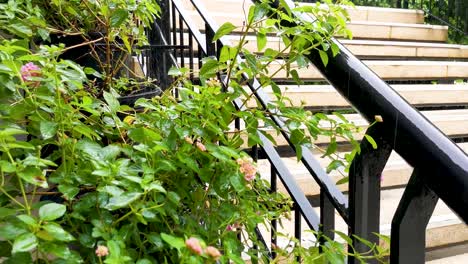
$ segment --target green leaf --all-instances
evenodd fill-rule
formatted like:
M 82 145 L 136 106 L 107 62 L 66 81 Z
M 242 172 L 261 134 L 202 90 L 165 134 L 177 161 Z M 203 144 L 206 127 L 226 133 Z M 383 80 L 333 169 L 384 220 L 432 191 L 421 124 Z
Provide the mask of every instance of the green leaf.
M 366 134 L 364 136 L 371 145 L 372 145 L 373 149 L 377 149 L 377 143 L 375 141 L 370 135 Z
M 140 198 L 142 194 L 137 192 L 130 192 L 122 194 L 122 195 L 110 198 L 108 203 L 106 204 L 105 208 L 112 211 L 120 208 L 128 206 L 131 203 L 135 201 Z
M 111 27 L 119 27 L 128 17 L 128 11 L 124 9 L 116 9 L 112 14 L 110 18 L 110 22 Z
M 42 228 L 46 231 L 51 235 L 52 235 L 55 240 L 63 241 L 67 242 L 75 240 L 75 239 L 71 234 L 66 231 L 59 225 L 55 223 L 49 223 L 47 224 L 42 226 Z
M 333 160 L 327 167 L 326 172 L 329 173 L 332 171 L 344 166 L 344 163 L 342 161 L 338 160 Z
M 260 52 L 265 48 L 267 43 L 267 39 L 266 34 L 262 33 L 259 32 L 257 35 L 257 48 L 258 52 Z
M 8 216 L 17 214 L 16 213 L 16 211 L 17 210 L 8 208 L 0 207 L 0 219 L 6 218 Z
M 61 217 L 65 214 L 66 210 L 66 206 L 62 204 L 53 203 L 49 203 L 44 205 L 39 208 L 39 216 L 41 220 L 46 221 L 51 221 Z
M 43 188 L 47 188 L 48 186 L 46 179 L 42 173 L 42 171 L 36 167 L 27 167 L 21 171 L 17 173 L 22 179 L 32 184 L 39 186 Z
M 340 52 L 338 45 L 334 43 L 331 43 L 331 47 L 332 53 L 334 57 Z
M 210 58 L 203 60 L 203 65 L 201 68 L 199 73 L 201 77 L 203 77 L 207 79 L 214 76 L 218 70 L 218 68 L 219 64 L 217 60 Z
M 20 264 L 18 263 L 25 264 L 31 264 L 33 263 L 31 255 L 29 252 L 20 252 L 13 254 L 11 257 L 1 263 L 6 264 Z
M 74 186 L 61 184 L 61 185 L 58 186 L 58 190 L 62 193 L 65 199 L 70 200 L 72 199 L 78 194 L 80 190 L 79 188 Z
M 7 257 L 11 256 L 11 252 L 12 246 L 9 242 L 10 241 L 0 241 L 0 257 Z M 2 263 L 4 263 L 3 261 Z
M 33 226 L 37 225 L 37 223 L 35 219 L 28 215 L 22 214 L 23 215 L 18 215 L 17 218 L 21 220 L 23 222 L 29 226 L 33 227 Z
M 319 54 L 323 64 L 324 64 L 325 68 L 327 66 L 329 58 L 328 59 L 328 54 L 324 51 L 323 50 L 319 50 Z
M 12 253 L 23 252 L 31 251 L 37 247 L 38 243 L 36 236 L 32 233 L 25 233 L 16 238 L 13 244 Z
M 229 34 L 230 33 L 235 29 L 238 28 L 231 23 L 230 22 L 226 22 L 218 29 L 213 38 L 213 42 L 217 41 L 219 39 L 225 35 Z
M 119 110 L 120 106 L 120 104 L 113 94 L 108 92 L 104 91 L 103 96 L 110 109 L 113 113 L 115 113 Z
M 41 121 L 40 126 L 40 130 L 41 134 L 44 139 L 48 139 L 54 137 L 57 131 L 57 128 L 58 124 L 54 122 L 48 121 Z
M 183 239 L 179 237 L 175 237 L 171 235 L 163 233 L 161 233 L 161 237 L 163 241 L 170 245 L 170 246 L 179 250 L 185 247 L 185 243 Z
M 342 178 L 336 182 L 336 185 L 339 185 L 344 184 L 349 182 L 349 177 L 344 177 Z

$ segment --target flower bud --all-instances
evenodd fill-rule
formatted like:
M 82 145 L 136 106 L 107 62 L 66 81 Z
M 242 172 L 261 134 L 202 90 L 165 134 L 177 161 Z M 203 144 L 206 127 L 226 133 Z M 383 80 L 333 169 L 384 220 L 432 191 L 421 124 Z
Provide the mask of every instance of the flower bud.
M 100 257 L 104 257 L 108 255 L 109 253 L 109 251 L 107 247 L 102 245 L 98 245 L 96 251 L 95 250 L 96 256 Z
M 220 251 L 216 248 L 212 246 L 208 246 L 205 250 L 206 255 L 210 257 L 215 260 L 218 260 L 221 256 L 221 255 Z

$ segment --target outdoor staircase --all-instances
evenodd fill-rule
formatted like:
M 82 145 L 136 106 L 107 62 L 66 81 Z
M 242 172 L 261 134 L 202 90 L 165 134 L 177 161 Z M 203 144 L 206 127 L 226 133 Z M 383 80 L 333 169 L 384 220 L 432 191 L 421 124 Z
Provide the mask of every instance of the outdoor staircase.
M 447 135 L 452 138 L 468 154 L 468 143 L 464 143 L 468 138 L 468 50 L 468 46 L 447 44 L 448 27 L 444 26 L 424 24 L 424 12 L 416 10 L 364 7 L 347 8 L 351 19 L 349 26 L 353 33 L 353 39 L 340 41 L 354 54 L 383 79 L 389 82 L 393 88 Z M 468 228 L 440 199 L 427 228 L 426 239 L 426 260 L 432 263 L 468 263 Z M 332 86 L 314 83 L 324 80 L 318 70 L 310 65 L 308 69 L 299 69 L 299 75 L 307 84 L 301 86 L 293 85 L 284 72 L 278 75 L 277 80 L 286 95 L 297 105 L 302 102 L 313 111 L 324 111 L 328 113 L 335 110 L 345 110 L 350 114 L 345 114 L 347 119 L 364 128 L 369 124 L 359 114 L 355 113 L 348 103 Z M 389 236 L 391 221 L 413 169 L 397 154 L 393 152 L 382 175 L 380 232 Z M 220 25 L 227 21 L 242 27 L 251 2 L 242 0 L 201 0 L 211 17 Z M 308 170 L 289 153 L 283 152 L 283 159 L 314 207 L 318 207 L 320 188 L 312 179 Z M 204 23 L 193 7 L 189 0 L 183 0 L 184 6 L 200 29 L 204 27 Z M 258 160 L 260 174 L 267 180 L 270 176 L 270 164 L 265 160 Z M 281 41 L 275 37 L 269 37 L 267 46 L 277 49 L 282 47 Z M 336 229 L 346 233 L 348 228 L 337 213 Z M 293 225 L 286 219 L 280 232 L 293 234 Z M 312 150 L 316 157 L 324 167 L 331 161 L 326 158 L 322 158 L 319 150 Z M 256 52 L 256 37 L 250 36 L 246 46 Z M 330 176 L 336 181 L 344 177 L 338 172 L 332 172 Z M 320 146 L 326 146 L 328 138 L 319 138 L 316 143 Z M 350 149 L 344 142 L 339 148 L 342 155 Z M 235 44 L 240 38 L 235 33 L 227 37 Z M 305 244 L 313 238 L 306 233 L 301 237 Z M 284 138 L 278 137 L 277 141 L 279 145 L 286 144 Z M 347 183 L 339 186 L 345 193 L 348 189 Z M 272 71 L 279 65 L 272 63 Z M 362 138 L 365 129 L 362 134 L 357 134 L 356 138 Z M 248 105 L 252 107 L 256 104 L 252 102 Z M 308 226 L 304 222 L 303 229 Z M 466 80 L 461 82 L 454 80 Z M 284 187 L 278 187 L 284 191 Z

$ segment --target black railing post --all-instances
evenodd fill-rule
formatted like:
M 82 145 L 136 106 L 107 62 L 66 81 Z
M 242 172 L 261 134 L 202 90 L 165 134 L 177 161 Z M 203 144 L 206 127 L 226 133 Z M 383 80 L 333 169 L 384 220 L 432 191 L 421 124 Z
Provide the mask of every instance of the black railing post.
M 424 173 L 433 173 L 423 171 L 416 168 L 413 173 L 408 184 L 392 221 L 391 232 L 390 264 L 401 263 L 424 263 L 425 259 L 425 244 L 426 228 L 432 214 L 437 203 L 438 199 L 437 195 L 425 185 L 420 176 Z
M 206 41 L 206 46 L 207 56 L 215 56 L 217 55 L 216 48 L 216 43 L 213 42 L 213 38 L 215 33 L 211 27 L 210 27 L 207 23 L 205 27 Z
M 150 53 L 151 56 L 148 62 L 148 76 L 158 80 L 162 89 L 168 88 L 172 81 L 169 75 L 167 74 L 172 64 L 167 54 L 167 53 L 171 51 L 163 48 L 161 49 L 151 49 Z M 171 27 L 169 22 L 171 17 L 170 12 L 170 0 L 159 0 L 158 3 L 161 8 L 161 15 L 156 21 L 160 28 L 162 34 L 166 40 L 170 41 L 171 31 Z M 151 30 L 148 38 L 150 44 L 155 45 L 165 45 L 161 37 L 155 30 Z
M 335 230 L 335 209 L 332 203 L 329 198 L 323 190 L 321 190 L 320 193 L 320 220 L 321 224 L 320 229 L 321 235 L 323 235 L 331 239 L 332 241 L 334 238 L 334 234 L 333 230 Z M 326 241 L 326 239 L 321 236 L 320 235 L 321 239 L 320 243 L 323 245 Z
M 380 221 L 380 193 L 381 175 L 387 161 L 393 148 L 382 138 L 382 131 L 381 123 L 376 123 L 368 129 L 367 134 L 372 137 L 377 144 L 377 149 L 374 149 L 370 142 L 365 138 L 361 143 L 361 153 L 356 155 L 351 165 L 349 175 L 349 232 L 352 239 L 354 248 L 358 253 L 369 252 L 369 247 L 359 241 L 354 235 L 369 241 L 378 245 L 380 239 L 374 234 L 379 233 Z M 347 263 L 360 263 L 359 261 L 350 256 Z M 377 263 L 377 260 L 369 260 L 369 263 Z

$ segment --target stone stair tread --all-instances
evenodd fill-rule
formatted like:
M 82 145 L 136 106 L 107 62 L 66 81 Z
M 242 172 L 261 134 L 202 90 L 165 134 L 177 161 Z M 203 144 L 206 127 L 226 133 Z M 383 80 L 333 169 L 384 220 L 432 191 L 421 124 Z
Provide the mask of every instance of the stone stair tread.
M 468 104 L 468 85 L 464 84 L 410 84 L 408 85 L 392 85 L 393 89 L 401 95 L 413 105 L 429 105 Z M 299 105 L 304 102 L 308 107 L 322 107 L 326 106 L 333 107 L 350 107 L 349 103 L 330 85 L 279 85 L 283 95 L 288 97 L 293 105 Z M 270 98 L 274 98 L 271 87 L 265 87 L 265 91 L 270 94 Z M 251 100 L 248 105 L 251 107 L 256 105 L 255 101 Z
M 453 110 L 444 110 L 422 111 L 420 112 L 443 132 L 449 136 L 459 136 L 468 134 L 468 109 L 455 109 Z M 357 126 L 364 127 L 368 125 L 368 122 L 358 114 L 344 114 L 345 118 Z M 265 131 L 271 134 L 275 139 L 278 146 L 286 145 L 285 139 L 281 136 L 277 136 L 275 131 L 272 129 L 264 128 Z M 325 144 L 329 142 L 329 138 L 320 136 L 315 142 L 317 144 Z M 353 135 L 357 139 L 361 139 L 366 131 L 362 131 Z M 342 142 L 345 140 L 338 137 L 336 142 Z M 326 129 L 327 125 L 325 122 L 320 125 Z M 328 115 L 335 119 L 339 119 L 332 115 Z
M 407 61 L 399 60 L 364 60 L 363 62 L 372 70 L 383 79 L 443 79 L 447 78 L 451 79 L 456 78 L 468 78 L 468 62 L 458 61 L 423 61 L 411 60 Z M 292 69 L 296 68 L 300 77 L 305 80 L 306 79 L 317 80 L 322 79 L 321 74 L 314 67 L 310 66 L 307 68 L 298 68 L 294 64 L 290 66 Z M 269 68 L 270 72 L 276 72 L 284 62 L 280 60 L 278 60 L 270 64 Z M 278 79 L 288 79 L 289 77 L 283 69 L 273 78 Z
M 382 21 L 397 21 L 409 23 L 416 23 L 420 24 L 424 23 L 424 12 L 421 10 L 413 10 L 397 8 L 385 8 L 379 7 L 357 6 L 351 7 L 349 6 L 345 6 L 351 20 Z M 250 7 L 253 3 L 250 1 L 236 0 L 232 1 L 228 0 L 218 0 L 215 2 L 207 0 L 202 2 L 207 10 L 211 11 L 210 13 L 216 14 L 221 13 L 226 13 L 225 10 L 230 10 L 231 13 L 240 14 L 247 13 Z M 189 0 L 184 0 L 183 2 L 186 7 L 194 11 L 194 7 L 189 2 Z M 311 5 L 310 3 L 298 3 L 300 6 Z
M 363 62 L 381 78 L 388 80 L 428 80 L 451 79 L 461 79 L 468 78 L 468 62 L 462 61 L 430 61 L 426 60 L 422 61 L 414 60 L 407 61 L 401 60 L 364 60 Z M 292 64 L 290 69 L 296 69 L 300 77 L 304 80 L 323 80 L 322 75 L 314 66 L 310 65 L 304 68 L 298 68 L 296 64 Z M 284 64 L 284 60 L 275 60 L 268 67 L 270 73 L 274 73 Z M 291 80 L 284 70 L 281 70 L 272 78 L 278 80 Z M 198 65 L 198 61 L 194 58 L 194 70 L 197 71 Z M 184 61 L 187 66 L 189 63 L 189 59 L 185 57 Z
M 368 59 L 382 58 L 389 59 L 395 58 L 402 59 L 435 59 L 468 59 L 468 45 L 450 44 L 442 43 L 410 41 L 376 40 L 362 39 L 340 39 L 339 42 L 343 44 L 358 57 Z M 266 48 L 271 48 L 275 50 L 280 50 L 284 49 L 284 45 L 278 36 L 267 36 L 267 41 Z M 247 42 L 244 46 L 252 52 L 257 52 L 256 36 L 248 35 L 246 38 Z M 235 46 L 238 42 L 241 35 L 229 35 L 225 36 Z M 188 33 L 185 33 L 184 43 L 188 43 Z
M 443 258 L 429 261 L 426 262 L 426 264 L 455 264 L 468 263 L 468 253 L 464 254 L 461 254 Z
M 406 185 L 412 173 L 413 169 L 403 158 L 393 151 L 382 173 L 382 179 L 381 184 L 382 188 L 396 188 L 403 185 Z M 306 195 L 311 196 L 315 196 L 319 195 L 320 191 L 318 184 L 316 184 L 310 173 L 301 162 L 297 161 L 296 157 L 283 157 L 282 160 L 290 171 L 295 177 L 296 181 Z M 270 166 L 268 161 L 264 159 L 260 159 L 257 164 L 261 177 L 265 179 L 270 179 Z M 327 157 L 321 157 L 322 153 L 316 150 L 312 150 L 316 158 L 324 169 L 331 161 L 331 159 Z M 336 182 L 344 177 L 345 173 L 341 170 L 339 171 L 334 171 L 329 174 L 332 180 Z M 458 146 L 468 154 L 468 143 L 459 143 Z M 341 191 L 348 191 L 348 185 L 346 184 L 337 185 Z M 280 185 L 279 190 L 285 193 L 286 191 L 282 185 Z M 349 152 L 342 152 L 338 154 L 341 156 Z

